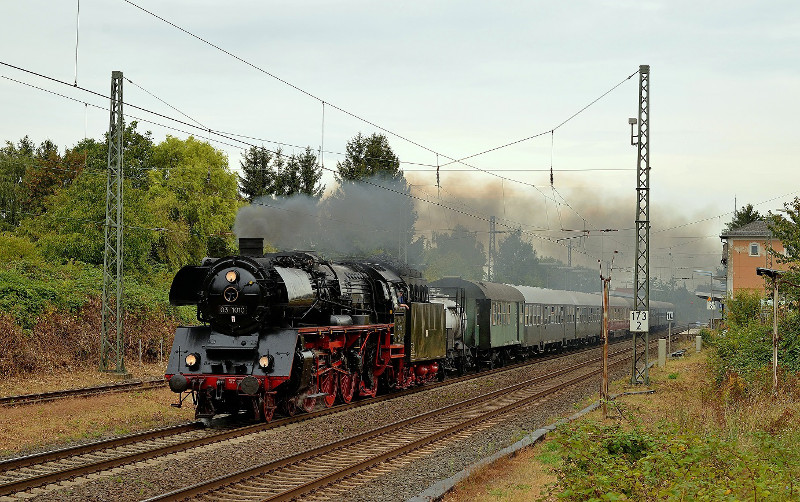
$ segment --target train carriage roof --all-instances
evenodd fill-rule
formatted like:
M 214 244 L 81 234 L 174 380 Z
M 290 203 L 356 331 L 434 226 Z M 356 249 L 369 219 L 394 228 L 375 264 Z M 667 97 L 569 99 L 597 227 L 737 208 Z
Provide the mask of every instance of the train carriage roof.
M 429 286 L 435 288 L 463 288 L 471 296 L 475 298 L 484 298 L 499 301 L 519 302 L 521 303 L 525 301 L 524 297 L 521 292 L 511 286 L 503 284 L 484 281 L 476 281 L 468 280 L 458 277 L 446 277 L 429 283 Z
M 602 296 L 598 294 L 561 290 L 555 290 L 551 289 L 527 286 L 512 286 L 523 294 L 526 303 L 556 305 L 565 305 L 597 307 L 602 307 Z

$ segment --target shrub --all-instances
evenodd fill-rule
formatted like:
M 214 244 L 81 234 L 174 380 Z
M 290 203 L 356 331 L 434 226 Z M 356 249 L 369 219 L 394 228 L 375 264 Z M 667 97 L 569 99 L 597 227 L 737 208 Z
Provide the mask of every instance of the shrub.
M 0 327 L 3 331 L 7 349 L 0 353 L 0 374 L 5 376 L 54 368 L 69 369 L 79 366 L 96 365 L 99 360 L 101 320 L 102 269 L 79 262 L 56 264 L 45 260 L 0 262 Z M 125 277 L 125 359 L 138 361 L 141 342 L 143 362 L 158 361 L 162 346 L 166 354 L 170 349 L 177 324 L 196 324 L 196 313 L 194 307 L 171 307 L 168 302 L 168 296 L 170 273 L 164 271 L 148 278 L 151 282 L 144 282 L 134 277 Z
M 758 322 L 760 318 L 762 297 L 758 291 L 754 290 L 740 290 L 731 295 L 727 296 L 725 302 L 727 313 L 727 322 L 729 326 L 734 327 L 746 326 L 753 322 Z
M 768 326 L 756 323 L 751 323 L 746 326 L 736 328 L 730 327 L 724 335 L 715 337 L 713 341 L 714 351 L 710 361 L 717 383 L 722 383 L 729 374 L 738 374 L 750 382 L 761 369 L 770 364 L 772 356 L 772 329 Z
M 26 239 L 15 236 L 7 232 L 2 232 L 0 235 L 0 263 L 22 260 L 33 261 L 40 261 L 41 259 L 33 243 Z
M 592 421 L 560 427 L 553 437 L 561 460 L 556 469 L 558 480 L 553 487 L 560 499 L 601 501 L 620 500 L 704 500 L 709 501 L 732 500 L 791 500 L 800 495 L 800 488 L 794 480 L 798 473 L 799 452 L 793 445 L 794 438 L 778 438 L 766 433 L 755 433 L 748 444 L 740 444 L 735 440 L 725 440 L 713 433 L 701 436 L 694 432 L 677 430 L 674 426 L 660 425 L 649 431 L 638 425 L 628 429 L 618 424 L 607 426 Z

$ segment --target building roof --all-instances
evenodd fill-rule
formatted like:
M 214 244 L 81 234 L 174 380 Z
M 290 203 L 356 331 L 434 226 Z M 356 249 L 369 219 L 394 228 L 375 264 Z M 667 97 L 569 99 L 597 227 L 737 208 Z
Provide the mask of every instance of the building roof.
M 740 237 L 772 237 L 772 233 L 769 229 L 765 220 L 757 220 L 736 229 L 724 232 L 720 236 L 721 239 Z

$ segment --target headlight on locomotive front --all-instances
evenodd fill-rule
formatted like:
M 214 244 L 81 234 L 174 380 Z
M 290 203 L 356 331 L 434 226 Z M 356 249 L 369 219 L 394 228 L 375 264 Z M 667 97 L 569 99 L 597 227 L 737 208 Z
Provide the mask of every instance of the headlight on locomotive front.
M 260 357 L 258 363 L 260 368 L 264 371 L 269 371 L 272 369 L 273 361 L 273 357 L 268 354 Z
M 200 362 L 200 355 L 196 353 L 191 353 L 186 356 L 185 361 L 187 367 L 191 369 L 198 369 Z

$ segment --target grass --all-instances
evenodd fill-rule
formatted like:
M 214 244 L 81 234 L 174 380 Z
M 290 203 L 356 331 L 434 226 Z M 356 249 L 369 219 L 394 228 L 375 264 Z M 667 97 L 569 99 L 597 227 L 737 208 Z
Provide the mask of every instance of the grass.
M 192 420 L 195 413 L 190 405 L 179 409 L 169 406 L 177 400 L 175 395 L 166 387 L 162 389 L 101 395 L 91 397 L 67 399 L 45 403 L 4 407 L 0 413 L 0 456 L 17 455 L 41 449 L 61 446 L 77 441 L 94 440 Z M 0 394 L 6 395 L 31 393 L 60 389 L 91 386 L 114 381 L 116 376 L 90 369 L 83 369 L 79 371 L 52 373 L 35 379 L 9 378 L 0 384 Z M 163 365 L 134 365 L 128 368 L 135 378 L 147 378 L 158 375 L 163 376 Z
M 800 494 L 797 484 L 800 436 L 800 406 L 791 387 L 777 396 L 752 394 L 734 401 L 728 389 L 716 387 L 708 362 L 708 351 L 697 354 L 691 349 L 685 358 L 668 361 L 666 368 L 652 368 L 650 372 L 651 386 L 656 393 L 620 396 L 609 410 L 609 418 L 604 422 L 598 410 L 563 429 L 570 431 L 566 436 L 551 435 L 543 442 L 520 451 L 516 457 L 502 459 L 478 471 L 444 497 L 444 501 L 593 500 L 658 500 L 742 500 L 787 500 Z M 631 386 L 625 380 L 612 383 L 611 393 L 642 389 Z M 649 462 L 661 462 L 658 469 L 647 471 Z M 675 462 L 674 472 L 660 466 Z M 609 451 L 617 451 L 616 455 L 599 458 Z M 601 470 L 613 462 L 613 468 L 606 472 Z M 641 486 L 648 472 L 647 486 Z M 597 445 L 611 446 L 606 450 Z
M 542 446 L 521 449 L 516 456 L 503 458 L 481 469 L 445 496 L 444 500 L 448 502 L 493 502 L 497 501 L 512 502 L 520 502 L 534 500 L 538 497 L 541 489 L 556 479 L 547 467 L 540 461 L 539 456 L 543 450 Z

